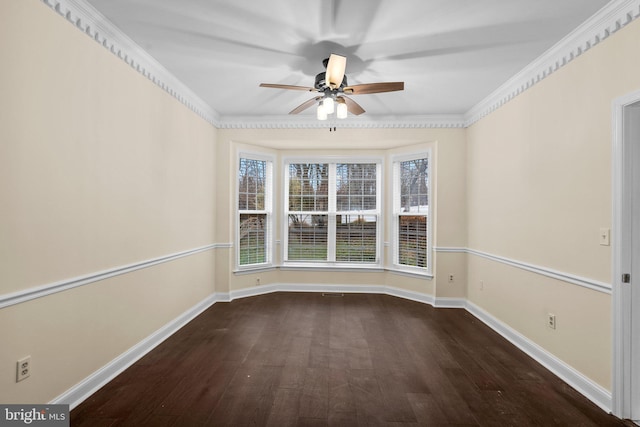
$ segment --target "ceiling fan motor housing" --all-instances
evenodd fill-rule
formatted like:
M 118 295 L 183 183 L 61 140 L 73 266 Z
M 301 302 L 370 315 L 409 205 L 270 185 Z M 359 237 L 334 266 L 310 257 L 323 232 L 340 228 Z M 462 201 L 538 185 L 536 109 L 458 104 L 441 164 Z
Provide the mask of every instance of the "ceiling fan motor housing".
M 346 118 L 347 111 L 355 116 L 366 112 L 361 106 L 346 95 L 371 94 L 404 90 L 404 82 L 387 82 L 360 84 L 353 86 L 349 86 L 346 74 L 346 56 L 332 54 L 322 62 L 327 71 L 316 74 L 314 88 L 294 85 L 261 83 L 260 87 L 264 87 L 322 93 L 323 94 L 306 101 L 292 110 L 289 114 L 297 114 L 318 103 L 318 111 L 322 110 L 328 114 L 336 110 L 338 118 Z M 324 120 L 319 113 L 317 119 Z
M 314 87 L 323 93 L 326 89 L 330 89 L 330 88 L 326 81 L 326 72 L 322 72 L 317 74 L 315 79 L 315 83 Z M 348 86 L 347 80 L 347 76 L 345 75 L 340 85 L 336 90 L 342 92 L 343 88 Z

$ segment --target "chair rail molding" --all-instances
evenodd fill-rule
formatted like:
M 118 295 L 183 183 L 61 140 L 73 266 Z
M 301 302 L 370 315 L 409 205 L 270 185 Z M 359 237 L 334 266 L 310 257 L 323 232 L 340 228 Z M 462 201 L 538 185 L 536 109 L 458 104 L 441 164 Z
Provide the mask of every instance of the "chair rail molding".
M 465 253 L 477 256 L 531 272 L 559 280 L 604 293 L 611 294 L 612 290 L 611 284 L 595 280 L 537 265 L 492 254 L 478 250 L 468 248 L 454 247 L 435 247 L 434 250 L 437 253 Z
M 8 294 L 0 295 L 0 309 L 50 295 L 56 293 L 82 286 L 113 277 L 174 260 L 221 247 L 217 243 L 174 253 L 159 257 L 138 262 L 113 268 L 44 285 L 23 290 Z

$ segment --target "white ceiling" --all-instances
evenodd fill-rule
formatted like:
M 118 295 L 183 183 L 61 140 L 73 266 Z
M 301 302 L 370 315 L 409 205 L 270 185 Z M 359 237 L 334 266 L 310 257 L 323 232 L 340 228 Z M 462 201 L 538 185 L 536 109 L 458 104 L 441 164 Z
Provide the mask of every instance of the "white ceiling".
M 353 97 L 367 112 L 364 116 L 397 117 L 442 114 L 463 114 L 607 4 L 606 0 L 87 0 L 104 16 L 158 61 L 223 117 L 272 117 L 284 114 L 311 97 L 310 93 L 257 87 L 261 82 L 313 86 L 315 75 L 324 70 L 321 61 L 332 53 L 346 54 L 349 85 L 385 81 L 405 81 L 405 91 Z M 315 112 L 312 108 L 302 114 L 310 116 Z

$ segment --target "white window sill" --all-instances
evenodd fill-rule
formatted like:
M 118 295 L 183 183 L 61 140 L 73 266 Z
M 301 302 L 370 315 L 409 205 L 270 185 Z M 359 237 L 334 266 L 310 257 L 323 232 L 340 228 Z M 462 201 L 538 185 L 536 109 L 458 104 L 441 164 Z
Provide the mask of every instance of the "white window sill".
M 388 268 L 387 271 L 400 275 L 417 278 L 421 278 L 431 280 L 434 278 L 433 274 L 429 271 L 417 269 L 413 269 L 397 266 L 399 265 L 395 265 L 391 268 Z
M 272 264 L 256 264 L 256 265 L 237 267 L 234 271 L 233 269 L 233 274 L 237 275 L 250 274 L 276 270 L 278 268 Z
M 394 267 L 390 268 L 384 268 L 378 265 L 329 265 L 306 263 L 307 264 L 297 263 L 295 264 L 273 265 L 272 264 L 251 266 L 244 266 L 233 271 L 233 274 L 238 275 L 252 274 L 277 270 L 286 271 L 345 272 L 357 272 L 376 273 L 389 272 L 408 277 L 431 280 L 435 277 L 429 272 L 412 270 Z
M 376 264 L 368 265 L 356 265 L 334 264 L 306 263 L 290 263 L 279 266 L 280 270 L 285 271 L 317 271 L 346 272 L 358 271 L 363 272 L 382 272 L 385 270 L 381 266 Z

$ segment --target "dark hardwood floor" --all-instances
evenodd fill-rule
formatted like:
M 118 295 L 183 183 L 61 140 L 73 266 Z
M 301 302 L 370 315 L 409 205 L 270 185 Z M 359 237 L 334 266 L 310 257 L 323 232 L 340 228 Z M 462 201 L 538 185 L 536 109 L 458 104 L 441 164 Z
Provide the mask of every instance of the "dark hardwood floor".
M 465 311 L 460 309 L 435 309 L 427 305 L 384 295 L 346 294 L 342 297 L 310 293 L 275 293 L 214 305 L 72 411 L 70 424 L 75 427 L 130 426 L 378 426 L 459 425 L 474 426 L 632 426 L 607 414 Z

